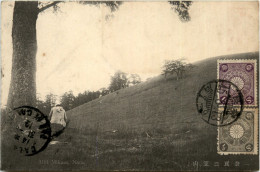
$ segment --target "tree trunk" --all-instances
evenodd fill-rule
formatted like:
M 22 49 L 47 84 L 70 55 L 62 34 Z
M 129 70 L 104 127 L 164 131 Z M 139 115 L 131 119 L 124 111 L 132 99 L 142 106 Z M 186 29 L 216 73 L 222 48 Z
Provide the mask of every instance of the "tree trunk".
M 37 50 L 36 29 L 36 21 L 39 13 L 37 1 L 16 1 L 15 3 L 13 15 L 12 40 L 13 45 L 12 66 L 11 79 L 7 105 L 10 109 L 24 105 L 35 106 L 36 102 L 36 54 Z

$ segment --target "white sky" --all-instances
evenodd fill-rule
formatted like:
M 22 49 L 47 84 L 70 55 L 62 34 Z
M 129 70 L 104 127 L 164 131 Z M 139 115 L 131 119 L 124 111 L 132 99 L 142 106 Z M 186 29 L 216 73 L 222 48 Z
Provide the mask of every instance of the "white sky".
M 147 78 L 159 75 L 161 71 L 161 67 L 165 59 L 171 59 L 181 57 L 185 57 L 191 62 L 204 59 L 210 57 L 221 55 L 254 51 L 258 51 L 258 2 L 196 2 L 191 6 L 190 11 L 191 21 L 187 23 L 182 23 L 175 12 L 171 10 L 171 6 L 166 2 L 126 2 L 118 8 L 120 9 L 113 13 L 113 18 L 107 21 L 104 20 L 106 15 L 111 13 L 108 8 L 83 5 L 71 2 L 59 4 L 61 12 L 53 13 L 52 9 L 47 10 L 39 15 L 37 22 L 37 38 L 38 42 L 37 65 L 37 92 L 43 97 L 50 92 L 55 94 L 60 95 L 67 91 L 72 90 L 75 94 L 89 90 L 93 91 L 109 85 L 110 77 L 117 69 L 129 73 L 136 73 L 140 75 L 143 81 Z M 11 35 L 13 2 L 4 2 L 2 6 L 2 68 L 4 75 L 2 79 L 2 105 L 6 104 L 10 81 L 11 69 L 12 46 Z

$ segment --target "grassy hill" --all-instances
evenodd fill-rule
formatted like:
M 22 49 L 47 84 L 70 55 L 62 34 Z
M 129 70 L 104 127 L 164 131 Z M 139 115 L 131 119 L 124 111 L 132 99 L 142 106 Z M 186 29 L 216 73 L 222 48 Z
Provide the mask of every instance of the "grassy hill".
M 135 86 L 120 90 L 77 107 L 67 112 L 70 122 L 68 127 L 62 135 L 57 139 L 63 143 L 55 145 L 49 145 L 43 152 L 32 157 L 26 157 L 19 162 L 17 158 L 16 164 L 28 164 L 24 169 L 35 167 L 38 169 L 64 169 L 119 170 L 194 170 L 198 169 L 205 170 L 211 170 L 215 167 L 202 167 L 203 160 L 211 162 L 218 161 L 222 163 L 230 158 L 231 163 L 237 161 L 245 161 L 244 156 L 235 155 L 223 156 L 217 155 L 217 128 L 204 122 L 197 113 L 196 104 L 196 99 L 197 93 L 202 86 L 208 82 L 217 78 L 217 59 L 258 59 L 258 52 L 251 53 L 231 55 L 212 58 L 195 63 L 196 68 L 189 72 L 185 78 L 180 80 L 170 76 L 166 81 L 163 76 L 159 76 Z M 61 165 L 50 162 L 47 166 L 43 164 L 39 164 L 39 160 L 49 160 L 57 160 L 70 163 L 70 165 Z M 248 160 L 252 160 L 257 161 L 257 156 L 246 156 Z M 243 167 L 245 169 L 255 169 L 259 167 L 256 163 L 255 166 Z M 193 166 L 193 161 L 198 161 L 200 164 L 198 168 Z M 219 169 L 228 170 L 235 169 L 235 167 L 230 168 L 221 166 Z M 8 167 L 14 167 L 13 164 Z

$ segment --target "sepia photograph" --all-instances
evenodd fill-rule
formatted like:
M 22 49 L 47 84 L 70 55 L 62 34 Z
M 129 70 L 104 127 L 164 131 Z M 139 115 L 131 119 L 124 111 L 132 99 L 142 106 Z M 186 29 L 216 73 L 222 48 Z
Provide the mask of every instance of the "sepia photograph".
M 1 148 L 1 170 L 8 171 L 185 171 L 259 171 L 259 32 L 259 1 L 101 1 L 13 1 L 3 0 L 1 4 Z

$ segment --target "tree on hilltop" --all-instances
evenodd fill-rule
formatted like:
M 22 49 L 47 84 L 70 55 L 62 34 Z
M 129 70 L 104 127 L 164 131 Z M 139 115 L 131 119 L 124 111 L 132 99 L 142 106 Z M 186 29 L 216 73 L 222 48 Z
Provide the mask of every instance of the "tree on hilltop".
M 137 74 L 130 74 L 130 76 L 128 78 L 128 84 L 129 86 L 133 86 L 138 84 L 141 83 L 141 77 Z
M 170 75 L 176 74 L 177 80 L 182 79 L 187 71 L 190 71 L 193 67 L 194 69 L 194 65 L 190 64 L 192 63 L 187 63 L 185 59 L 184 58 L 173 60 L 166 60 L 162 68 L 163 68 L 163 74 L 166 79 L 167 74 L 172 74 Z
M 13 16 L 12 37 L 13 50 L 12 59 L 12 64 L 11 79 L 9 91 L 7 107 L 12 108 L 21 106 L 25 105 L 32 106 L 36 106 L 36 64 L 37 42 L 36 25 L 39 14 L 47 9 L 52 7 L 57 13 L 57 9 L 59 9 L 61 1 L 48 2 L 32 1 L 15 1 L 14 6 Z M 190 20 L 189 12 L 189 8 L 193 2 L 189 1 L 169 1 L 172 7 L 178 15 L 181 21 L 185 22 Z M 87 5 L 93 5 L 97 6 L 102 4 L 109 8 L 110 8 L 111 12 L 118 10 L 122 2 L 120 1 L 81 1 L 80 4 Z
M 127 74 L 123 72 L 119 71 L 118 71 L 111 77 L 111 81 L 109 87 L 109 91 L 112 92 L 116 91 L 120 89 L 125 88 L 129 86 L 128 81 Z

